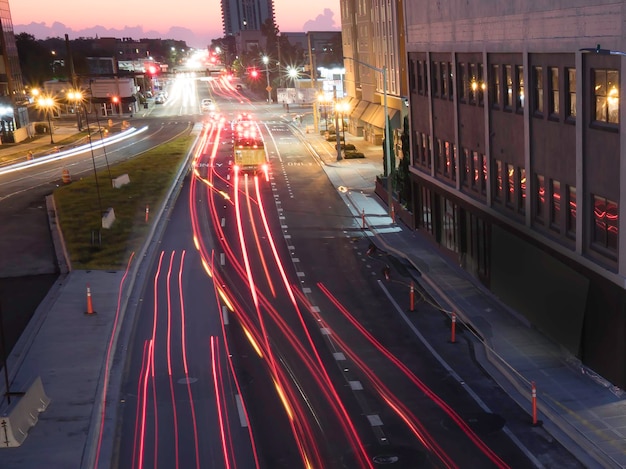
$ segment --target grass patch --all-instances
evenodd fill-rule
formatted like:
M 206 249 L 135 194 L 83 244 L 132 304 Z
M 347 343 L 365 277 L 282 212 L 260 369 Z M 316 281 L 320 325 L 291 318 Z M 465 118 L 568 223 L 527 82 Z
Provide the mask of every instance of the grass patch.
M 103 212 L 112 206 L 117 218 L 110 229 L 102 229 L 96 181 L 93 175 L 59 188 L 54 193 L 59 221 L 73 269 L 86 270 L 124 269 L 131 252 L 140 250 L 153 220 L 145 223 L 145 210 L 148 205 L 152 214 L 156 212 L 173 180 L 195 137 L 188 135 L 164 144 L 139 156 L 110 167 L 112 179 L 124 174 L 129 174 L 130 183 L 118 189 L 113 189 L 107 168 L 97 170 L 98 182 Z M 92 234 L 101 233 L 101 244 L 92 243 Z
M 52 135 L 56 144 L 42 143 L 36 147 L 32 148 L 31 150 L 35 156 L 40 156 L 51 152 L 56 147 L 62 148 L 62 147 L 76 143 L 83 139 L 85 144 L 87 141 L 87 133 L 85 129 L 84 131 L 72 134 L 58 141 L 56 139 L 57 135 Z M 3 147 L 13 147 L 16 152 L 7 153 L 3 155 L 0 155 L 0 164 L 5 163 L 9 163 L 18 160 L 26 160 L 28 152 L 23 149 L 23 145 L 29 143 L 36 141 L 46 135 L 37 135 L 18 143 L 11 143 L 3 144 Z

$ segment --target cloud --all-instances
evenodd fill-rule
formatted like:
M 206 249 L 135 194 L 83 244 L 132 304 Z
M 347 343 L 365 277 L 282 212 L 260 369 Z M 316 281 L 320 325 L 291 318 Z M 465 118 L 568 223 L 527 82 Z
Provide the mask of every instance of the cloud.
M 310 20 L 304 23 L 303 27 L 303 31 L 320 31 L 341 30 L 340 26 L 335 25 L 334 13 L 330 8 L 325 8 L 322 14 L 319 14 L 314 20 Z

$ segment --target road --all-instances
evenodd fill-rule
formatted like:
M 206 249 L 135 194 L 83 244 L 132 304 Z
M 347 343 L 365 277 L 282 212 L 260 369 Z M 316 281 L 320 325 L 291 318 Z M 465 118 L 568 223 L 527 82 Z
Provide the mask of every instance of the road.
M 414 274 L 384 253 L 373 251 L 367 236 L 329 180 L 320 163 L 296 129 L 273 110 L 253 104 L 227 84 L 196 80 L 195 87 L 183 81 L 180 95 L 174 91 L 164 105 L 150 110 L 145 122 L 155 137 L 126 146 L 129 156 L 170 127 L 184 126 L 190 120 L 203 122 L 203 133 L 194 154 L 193 168 L 168 216 L 153 259 L 146 259 L 140 306 L 126 326 L 130 339 L 117 353 L 125 362 L 117 423 L 113 421 L 117 445 L 112 459 L 117 467 L 232 467 L 452 467 L 533 467 L 529 452 L 562 466 L 577 467 L 570 455 L 521 424 L 524 415 L 471 359 L 471 349 L 456 360 L 497 413 L 489 413 L 407 329 L 394 308 L 406 304 L 406 288 Z M 232 168 L 232 137 L 229 123 L 242 111 L 250 111 L 259 119 L 270 159 L 271 171 L 268 177 L 240 173 Z M 210 97 L 219 105 L 216 116 L 198 113 L 196 105 L 203 97 Z M 505 423 L 518 431 L 514 440 L 503 428 Z M 436 306 L 424 301 L 420 310 L 436 312 Z M 423 329 L 433 326 L 424 320 Z

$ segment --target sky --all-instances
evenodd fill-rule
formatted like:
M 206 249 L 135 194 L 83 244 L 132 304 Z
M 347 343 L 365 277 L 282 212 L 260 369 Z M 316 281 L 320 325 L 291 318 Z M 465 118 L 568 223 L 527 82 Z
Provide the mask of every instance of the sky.
M 24 32 L 31 34 L 37 39 L 44 39 L 48 37 L 64 37 L 67 33 L 70 39 L 81 37 L 129 37 L 133 39 L 150 38 L 186 40 L 188 47 L 205 48 L 212 40 L 223 36 L 220 4 L 219 0 L 183 0 L 182 4 L 172 1 L 135 2 L 126 0 L 106 0 L 99 2 L 90 2 L 74 0 L 48 1 L 40 0 L 9 0 L 14 32 L 18 34 Z M 274 0 L 276 22 L 281 32 L 340 30 L 339 0 L 318 0 L 314 2 L 294 0 Z

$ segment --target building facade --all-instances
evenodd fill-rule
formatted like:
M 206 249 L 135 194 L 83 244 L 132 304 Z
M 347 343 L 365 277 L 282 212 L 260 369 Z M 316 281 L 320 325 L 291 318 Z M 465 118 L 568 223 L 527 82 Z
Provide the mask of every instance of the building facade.
M 402 20 L 402 2 L 381 0 L 341 0 L 340 4 L 345 74 L 345 89 L 351 105 L 348 127 L 350 133 L 360 136 L 373 143 L 382 143 L 385 125 L 384 102 L 386 96 L 391 130 L 401 129 L 403 116 L 408 112 L 404 104 L 407 93 L 405 66 L 406 55 L 404 51 L 404 24 Z
M 9 4 L 9 0 L 0 0 L 0 48 L 2 68 L 0 72 L 0 134 L 3 141 L 16 141 L 15 134 L 18 129 L 27 127 L 29 122 L 27 110 L 25 106 L 27 99 L 20 67 Z M 23 131 L 19 141 L 27 137 L 27 133 Z
M 625 87 L 626 13 L 623 2 L 601 0 L 560 2 L 551 9 L 532 1 L 496 3 L 484 0 L 468 4 L 450 1 L 405 3 L 411 142 L 411 177 L 415 224 L 505 302 L 592 369 L 620 387 L 626 386 L 626 235 L 621 209 L 626 204 L 626 143 L 626 113 L 620 103 L 620 89 Z
M 275 25 L 275 17 L 273 0 L 221 0 L 221 4 L 223 31 L 225 36 L 236 35 L 243 31 L 247 30 L 260 31 L 264 23 L 269 19 Z

